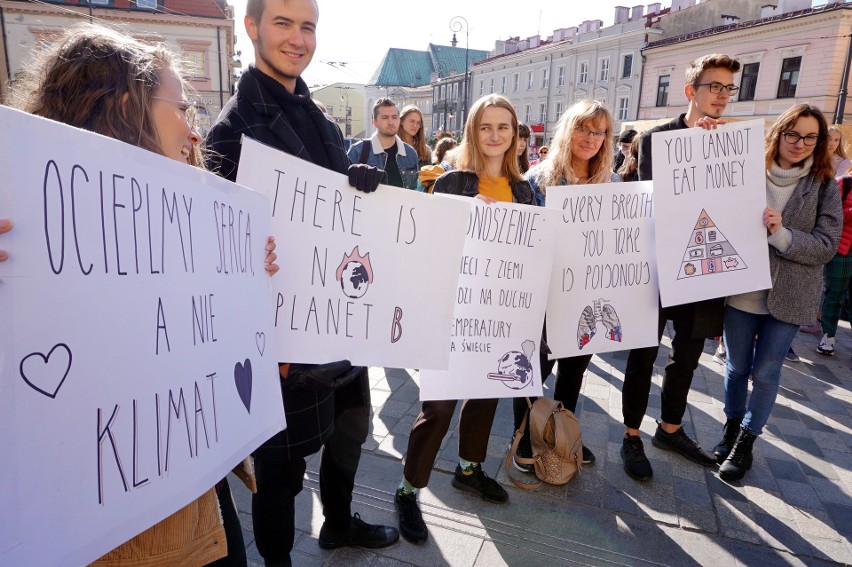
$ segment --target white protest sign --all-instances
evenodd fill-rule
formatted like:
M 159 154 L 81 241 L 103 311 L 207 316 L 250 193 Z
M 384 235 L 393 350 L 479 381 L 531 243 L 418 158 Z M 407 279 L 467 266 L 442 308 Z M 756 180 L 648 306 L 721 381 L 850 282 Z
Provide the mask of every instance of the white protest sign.
M 279 361 L 310 363 L 322 363 L 346 359 L 357 365 L 414 368 L 447 368 L 449 341 L 447 330 L 450 324 L 469 204 L 383 185 L 374 193 L 366 194 L 350 186 L 346 177 L 244 137 L 237 181 L 271 198 L 273 205 L 273 225 L 282 277 L 274 279 L 276 340 L 275 351 Z
M 654 244 L 653 207 L 652 186 L 650 182 L 634 182 L 552 187 L 547 187 L 546 206 L 560 211 L 557 253 L 552 273 L 547 311 L 547 342 L 552 352 L 551 358 L 558 358 L 631 349 L 656 345 L 658 341 L 658 288 Z
M 271 229 L 268 199 L 206 172 L 120 142 L 0 106 L 0 172 L 0 216 L 14 219 L 15 229 L 0 238 L 0 247 L 11 251 L 10 259 L 0 264 L 0 470 L 0 503 L 0 565 L 85 565 L 196 499 L 220 480 L 249 453 L 285 426 L 276 361 L 271 348 L 272 327 L 270 278 L 264 270 L 265 244 Z
M 737 294 L 771 287 L 766 229 L 761 219 L 766 205 L 766 186 L 762 119 L 723 125 L 714 130 L 690 128 L 652 134 L 652 146 L 656 245 L 661 302 L 664 307 Z
M 542 391 L 539 358 L 540 342 L 559 219 L 558 212 L 539 207 L 506 203 L 486 204 L 478 199 L 467 199 L 472 202 L 463 256 L 455 267 L 460 274 L 451 329 L 450 362 L 448 371 L 421 370 L 420 400 L 540 396 Z

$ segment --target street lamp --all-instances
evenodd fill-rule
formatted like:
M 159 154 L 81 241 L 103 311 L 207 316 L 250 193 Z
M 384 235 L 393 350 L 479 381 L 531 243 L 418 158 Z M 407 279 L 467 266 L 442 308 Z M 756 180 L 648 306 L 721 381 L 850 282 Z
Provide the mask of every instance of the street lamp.
M 450 28 L 453 33 L 451 44 L 455 49 L 457 42 L 456 33 L 463 30 L 466 36 L 464 80 L 463 85 L 464 90 L 463 97 L 463 110 L 461 118 L 462 129 L 467 117 L 468 107 L 468 77 L 469 55 L 469 23 L 463 16 L 454 16 L 450 22 Z
M 341 92 L 340 97 L 341 103 L 345 102 L 344 111 L 344 127 L 345 137 L 351 137 L 351 108 L 349 104 L 349 90 L 353 89 L 353 87 L 347 86 L 337 86 L 336 88 Z

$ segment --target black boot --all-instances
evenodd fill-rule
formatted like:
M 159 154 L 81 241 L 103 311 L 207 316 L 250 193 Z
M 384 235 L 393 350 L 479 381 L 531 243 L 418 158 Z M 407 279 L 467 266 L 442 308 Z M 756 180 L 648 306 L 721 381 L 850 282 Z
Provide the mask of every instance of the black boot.
M 740 426 L 742 422 L 742 418 L 727 419 L 724 428 L 723 439 L 714 447 L 713 452 L 718 464 L 722 464 L 730 453 L 740 431 Z
M 720 475 L 722 479 L 727 481 L 734 480 L 740 480 L 751 467 L 753 460 L 753 456 L 752 451 L 754 442 L 758 436 L 741 429 L 729 455 L 719 468 Z

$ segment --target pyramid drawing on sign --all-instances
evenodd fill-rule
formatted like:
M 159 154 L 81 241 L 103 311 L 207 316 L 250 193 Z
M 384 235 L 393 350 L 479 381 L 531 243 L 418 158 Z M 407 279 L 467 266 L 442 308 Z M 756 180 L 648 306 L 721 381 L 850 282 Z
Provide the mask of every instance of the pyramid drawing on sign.
M 702 209 L 691 235 L 681 265 L 677 280 L 681 279 L 727 272 L 736 270 L 747 269 L 746 265 L 731 243 L 724 236 L 704 209 Z

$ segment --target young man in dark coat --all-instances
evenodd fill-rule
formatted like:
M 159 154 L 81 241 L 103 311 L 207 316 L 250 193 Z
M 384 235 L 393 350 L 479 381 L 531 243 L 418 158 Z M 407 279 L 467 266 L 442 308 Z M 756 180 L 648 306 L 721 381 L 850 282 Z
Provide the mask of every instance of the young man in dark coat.
M 324 365 L 280 364 L 280 378 L 288 428 L 264 443 L 254 454 L 258 489 L 252 500 L 253 525 L 257 546 L 267 566 L 289 565 L 295 530 L 295 497 L 302 489 L 307 457 L 324 447 L 320 468 L 320 492 L 325 520 L 319 535 L 319 546 L 328 549 L 344 546 L 384 547 L 399 540 L 396 528 L 368 524 L 351 513 L 352 492 L 362 444 L 369 433 L 370 399 L 367 369 L 341 361 Z M 245 24 L 254 45 L 256 63 L 241 76 L 236 95 L 228 102 L 207 137 L 210 170 L 235 181 L 243 135 L 349 177 L 350 184 L 363 191 L 374 191 L 385 172 L 369 165 L 350 165 L 339 128 L 317 108 L 301 75 L 315 53 L 318 6 L 314 0 L 248 0 Z
M 697 367 L 706 337 L 720 336 L 722 332 L 724 297 L 699 302 L 660 308 L 658 334 L 661 339 L 667 320 L 672 320 L 674 331 L 671 354 L 663 376 L 661 403 L 661 419 L 652 441 L 657 448 L 674 451 L 703 466 L 715 466 L 715 457 L 686 435 L 681 426 L 694 371 Z M 714 128 L 725 109 L 730 97 L 738 89 L 733 83 L 734 74 L 741 68 L 739 62 L 723 54 L 711 54 L 692 61 L 686 71 L 685 93 L 689 101 L 687 112 L 672 121 L 645 132 L 641 137 L 638 163 L 640 180 L 650 180 L 652 176 L 652 133 L 675 130 L 697 126 Z M 647 408 L 653 371 L 659 345 L 651 347 L 634 349 L 628 355 L 622 394 L 622 410 L 626 430 L 621 451 L 625 472 L 635 480 L 648 480 L 652 478 L 653 471 L 644 451 L 639 429 Z

